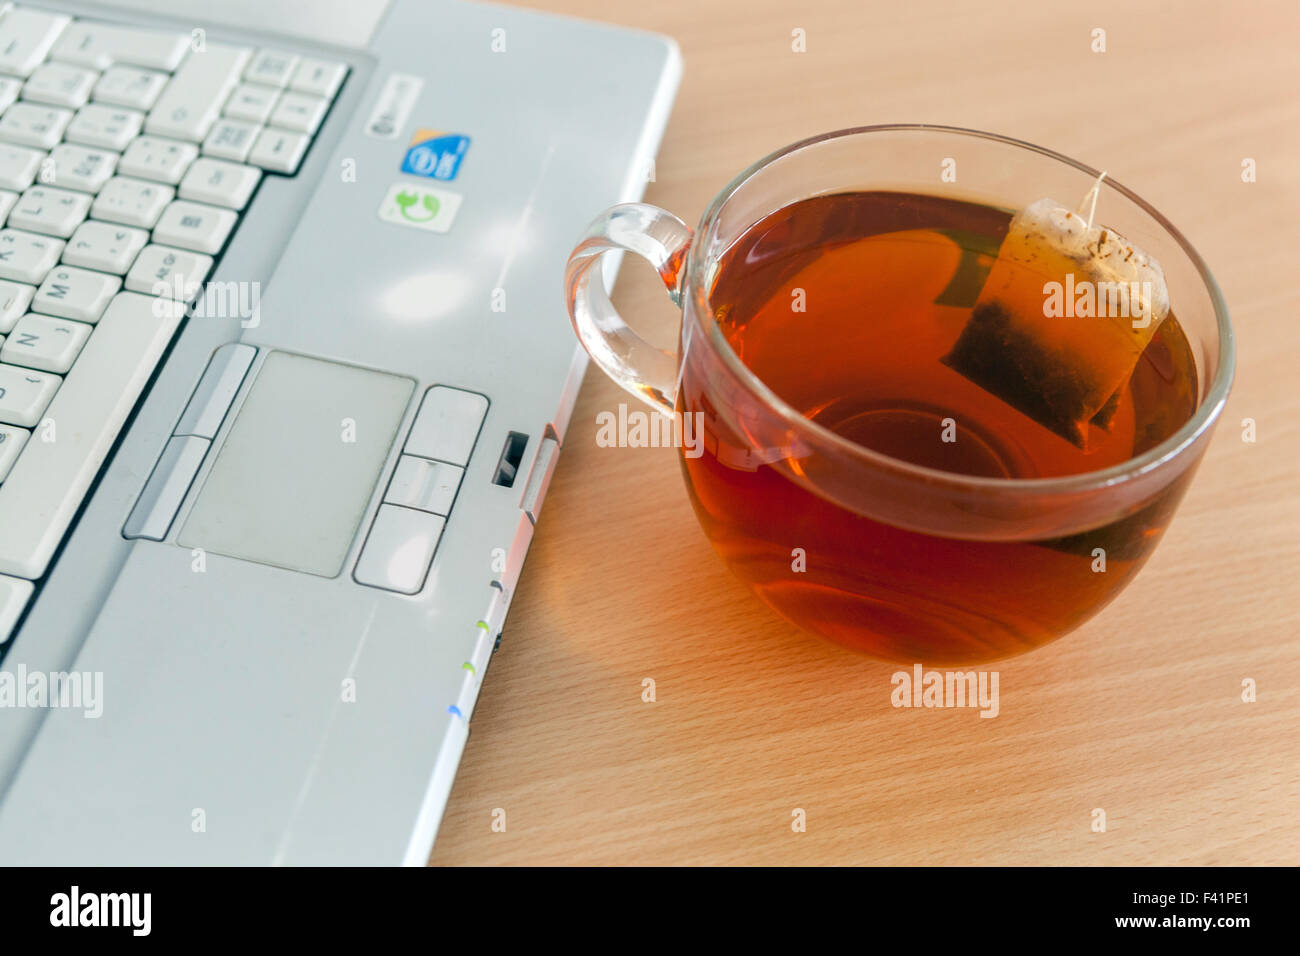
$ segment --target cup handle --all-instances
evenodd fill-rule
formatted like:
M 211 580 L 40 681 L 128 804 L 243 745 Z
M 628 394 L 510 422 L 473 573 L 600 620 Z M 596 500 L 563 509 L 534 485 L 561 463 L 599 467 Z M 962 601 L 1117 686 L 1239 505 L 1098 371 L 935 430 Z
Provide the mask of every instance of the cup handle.
M 690 228 L 673 214 L 649 204 L 629 203 L 612 206 L 595 219 L 568 259 L 565 281 L 567 303 L 574 330 L 589 355 L 617 384 L 668 416 L 674 413 L 680 361 L 680 347 L 665 351 L 650 344 L 627 325 L 610 302 L 600 269 L 595 268 L 604 253 L 621 249 L 639 254 L 654 266 L 675 304 L 681 307 L 685 283 L 685 259 L 693 234 Z

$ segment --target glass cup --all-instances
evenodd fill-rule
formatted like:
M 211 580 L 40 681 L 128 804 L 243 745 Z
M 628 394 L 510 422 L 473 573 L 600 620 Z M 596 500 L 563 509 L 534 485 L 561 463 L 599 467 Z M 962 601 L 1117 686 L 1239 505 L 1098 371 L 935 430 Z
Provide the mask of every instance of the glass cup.
M 1013 210 L 1047 196 L 1068 200 L 1088 193 L 1099 171 L 1049 150 L 993 134 L 934 125 L 885 125 L 831 132 L 778 150 L 741 173 L 710 203 L 694 233 L 679 219 L 658 207 L 637 203 L 614 206 L 598 216 L 567 261 L 566 294 L 573 326 L 587 352 L 615 382 L 673 421 L 683 437 L 681 465 L 699 520 L 718 553 L 770 606 L 799 627 L 884 660 L 967 665 L 1017 654 L 1057 638 L 1095 614 L 1131 580 L 1158 542 L 1202 457 L 1232 384 L 1234 348 L 1227 307 L 1204 262 L 1183 236 L 1153 208 L 1110 177 L 1102 182 L 1098 217 L 1162 263 L 1172 305 L 1196 365 L 1196 411 L 1172 436 L 1120 465 L 1062 477 L 1023 479 L 969 476 L 912 464 L 849 441 L 790 407 L 744 365 L 720 330 L 710 299 L 722 256 L 751 225 L 792 202 L 862 189 L 951 196 Z M 650 261 L 684 315 L 677 349 L 657 349 L 626 325 L 609 301 L 598 264 L 605 252 L 634 251 Z M 941 184 L 938 171 L 949 156 L 960 164 L 960 186 Z

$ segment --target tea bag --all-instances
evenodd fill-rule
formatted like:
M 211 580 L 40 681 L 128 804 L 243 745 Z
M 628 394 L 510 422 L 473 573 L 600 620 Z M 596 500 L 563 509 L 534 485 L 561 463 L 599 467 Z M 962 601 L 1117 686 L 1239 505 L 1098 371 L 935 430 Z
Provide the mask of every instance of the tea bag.
M 1086 451 L 1089 423 L 1107 429 L 1118 399 L 1141 354 L 1170 310 L 1168 293 L 1160 263 L 1110 228 L 1092 225 L 1102 174 L 1077 210 L 1069 210 L 1050 198 L 1039 199 L 1014 216 L 964 330 L 943 363 Z

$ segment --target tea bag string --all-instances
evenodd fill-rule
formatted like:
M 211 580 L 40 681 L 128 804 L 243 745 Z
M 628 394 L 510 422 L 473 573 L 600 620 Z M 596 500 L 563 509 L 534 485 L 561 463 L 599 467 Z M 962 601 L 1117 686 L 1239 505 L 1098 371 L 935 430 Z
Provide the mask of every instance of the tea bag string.
M 1084 210 L 1087 206 L 1086 229 L 1091 230 L 1093 223 L 1101 184 L 1107 175 L 1107 171 L 1102 171 L 1087 193 L 1080 202 L 1074 213 L 1084 219 Z

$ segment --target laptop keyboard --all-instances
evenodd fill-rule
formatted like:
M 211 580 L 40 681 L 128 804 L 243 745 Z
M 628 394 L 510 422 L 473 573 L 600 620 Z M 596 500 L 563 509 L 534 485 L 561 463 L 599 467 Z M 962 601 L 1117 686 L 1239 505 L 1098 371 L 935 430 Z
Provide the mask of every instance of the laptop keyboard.
M 206 40 L 187 34 L 115 25 L 0 3 L 0 368 L 0 644 L 7 639 L 130 412 L 264 175 L 294 175 L 345 77 L 346 64 Z

